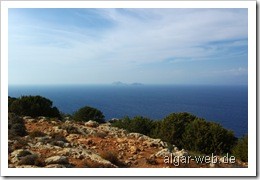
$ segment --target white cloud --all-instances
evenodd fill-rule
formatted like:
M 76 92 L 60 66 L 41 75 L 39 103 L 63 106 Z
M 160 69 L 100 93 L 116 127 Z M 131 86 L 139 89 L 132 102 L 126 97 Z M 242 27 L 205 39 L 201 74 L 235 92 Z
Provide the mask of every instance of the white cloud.
M 53 65 L 64 67 L 72 67 L 76 70 L 80 70 L 85 69 L 81 66 L 88 67 L 86 74 L 95 74 L 92 72 L 111 72 L 107 70 L 124 68 L 129 71 L 129 67 L 152 63 L 159 63 L 169 58 L 175 58 L 175 62 L 180 62 L 190 60 L 205 60 L 214 56 L 223 55 L 224 51 L 228 57 L 230 48 L 247 46 L 247 10 L 215 9 L 126 9 L 122 10 L 110 9 L 99 9 L 93 10 L 96 14 L 112 24 L 114 26 L 98 29 L 87 27 L 79 27 L 62 24 L 56 25 L 52 23 L 31 21 L 29 17 L 23 17 L 23 21 L 12 24 L 10 39 L 10 68 L 14 68 L 15 63 L 21 63 L 39 65 L 47 68 Z M 219 45 L 211 42 L 224 42 Z M 83 17 L 88 15 L 81 14 L 77 14 Z

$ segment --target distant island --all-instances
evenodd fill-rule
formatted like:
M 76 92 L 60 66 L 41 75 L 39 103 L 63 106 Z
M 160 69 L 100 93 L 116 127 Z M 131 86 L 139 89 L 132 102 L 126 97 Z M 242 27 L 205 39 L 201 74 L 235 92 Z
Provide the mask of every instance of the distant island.
M 138 82 L 130 83 L 125 83 L 120 81 L 116 81 L 112 83 L 112 85 L 121 86 L 130 86 L 128 85 L 133 86 L 141 86 L 145 84 L 143 84 Z

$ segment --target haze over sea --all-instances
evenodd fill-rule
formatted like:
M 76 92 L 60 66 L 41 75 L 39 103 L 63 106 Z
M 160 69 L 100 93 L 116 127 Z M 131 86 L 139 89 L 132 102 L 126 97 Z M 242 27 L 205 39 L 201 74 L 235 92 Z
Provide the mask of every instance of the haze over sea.
M 248 87 L 240 85 L 234 86 L 187 85 L 125 85 L 121 86 L 111 85 L 73 85 L 31 86 L 19 86 L 9 85 L 9 96 L 14 97 L 19 97 L 23 95 L 41 95 L 53 101 L 53 105 L 57 107 L 61 111 L 65 113 L 72 113 L 82 107 L 87 105 L 101 110 L 107 120 L 113 118 L 121 118 L 125 116 L 133 117 L 139 115 L 156 120 L 161 119 L 174 112 L 188 112 L 210 121 L 218 122 L 226 128 L 234 131 L 235 135 L 238 137 L 248 133 Z

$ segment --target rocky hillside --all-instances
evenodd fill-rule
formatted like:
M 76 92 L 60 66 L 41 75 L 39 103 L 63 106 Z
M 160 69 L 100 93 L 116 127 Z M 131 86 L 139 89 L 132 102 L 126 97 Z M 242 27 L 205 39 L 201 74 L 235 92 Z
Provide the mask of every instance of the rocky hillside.
M 99 124 L 94 121 L 82 122 L 62 121 L 40 117 L 36 119 L 26 116 L 23 119 L 28 135 L 22 137 L 10 138 L 8 142 L 9 148 L 9 167 L 14 168 L 88 168 L 97 168 L 101 167 L 108 168 L 166 168 L 173 167 L 173 168 L 182 167 L 247 167 L 247 164 L 237 161 L 234 163 L 224 163 L 225 159 L 222 157 L 217 157 L 219 163 L 199 162 L 187 151 L 178 149 L 178 147 L 167 147 L 167 144 L 159 139 L 154 139 L 138 133 L 129 133 L 125 130 L 112 127 L 110 123 Z M 186 160 L 190 157 L 189 161 Z

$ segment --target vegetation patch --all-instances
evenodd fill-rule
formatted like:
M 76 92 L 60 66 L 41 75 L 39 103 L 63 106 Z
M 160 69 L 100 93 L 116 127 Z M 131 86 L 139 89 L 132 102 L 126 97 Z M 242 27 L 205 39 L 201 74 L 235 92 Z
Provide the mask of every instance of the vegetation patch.
M 27 116 L 36 117 L 40 116 L 53 117 L 61 118 L 60 112 L 59 111 L 57 107 L 52 107 L 52 101 L 48 99 L 41 96 L 22 96 L 19 98 L 8 97 L 9 102 L 8 103 L 9 112 L 11 112 L 21 116 Z
M 12 113 L 8 113 L 8 133 L 9 139 L 14 139 L 18 137 L 19 136 L 23 136 L 27 135 L 26 127 L 25 127 L 23 119 L 16 115 Z
M 104 159 L 108 160 L 109 161 L 113 164 L 119 167 L 126 167 L 126 164 L 122 162 L 118 159 L 117 154 L 116 152 L 102 151 L 104 152 L 100 153 L 100 156 Z
M 99 123 L 103 123 L 105 122 L 103 113 L 99 110 L 95 108 L 87 106 L 80 108 L 79 110 L 74 113 L 73 118 L 74 120 L 78 121 L 82 121 L 86 122 L 90 120 L 97 121 Z

